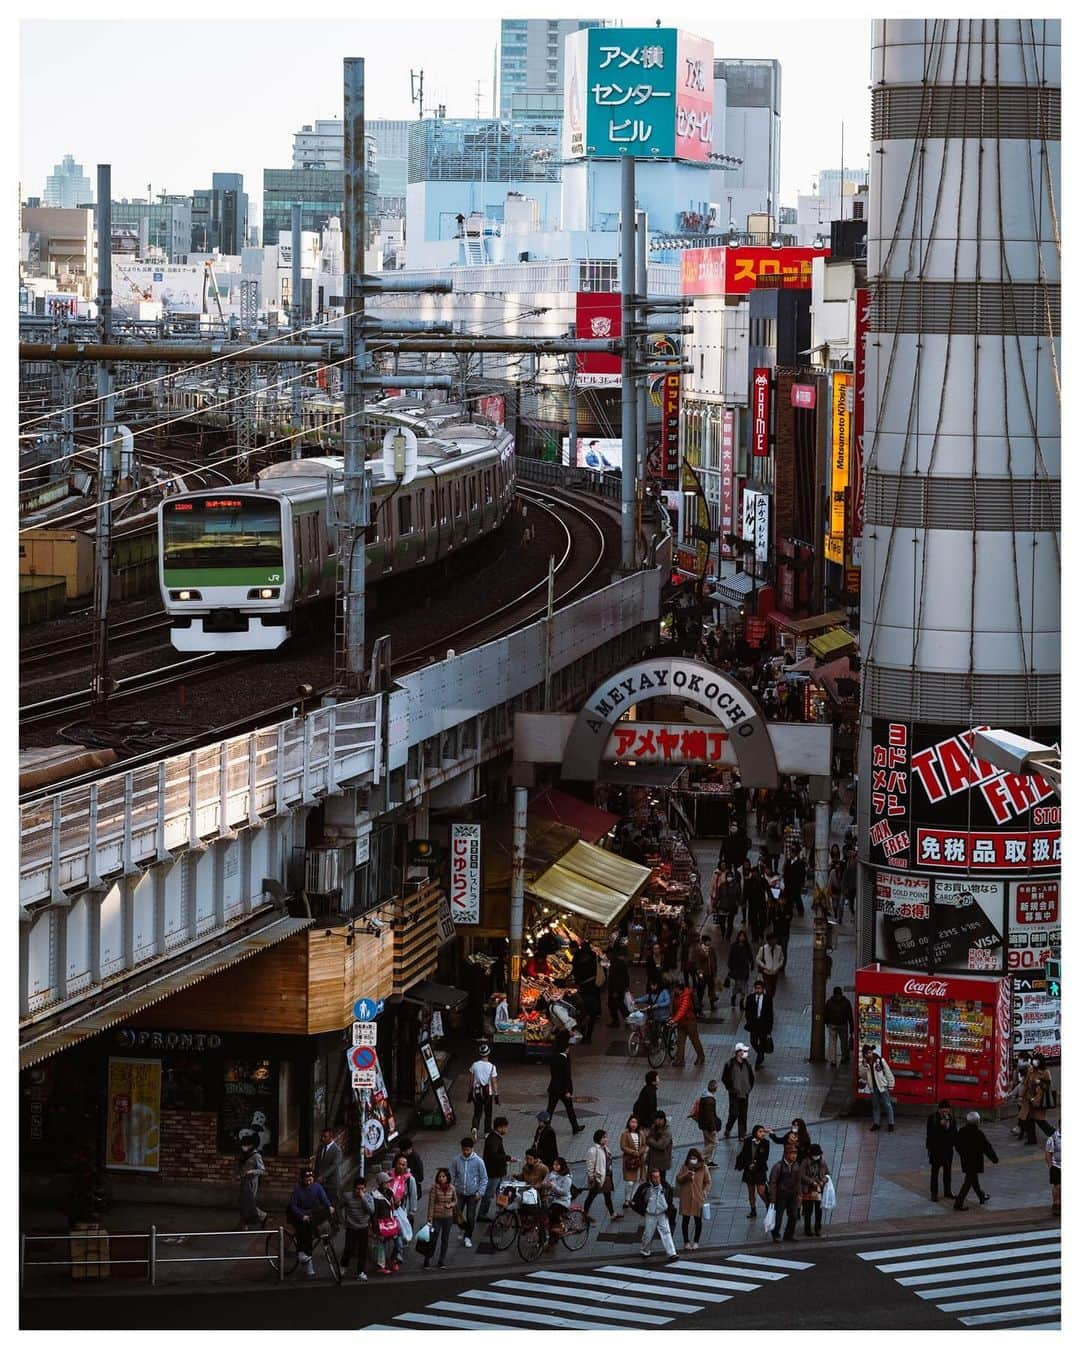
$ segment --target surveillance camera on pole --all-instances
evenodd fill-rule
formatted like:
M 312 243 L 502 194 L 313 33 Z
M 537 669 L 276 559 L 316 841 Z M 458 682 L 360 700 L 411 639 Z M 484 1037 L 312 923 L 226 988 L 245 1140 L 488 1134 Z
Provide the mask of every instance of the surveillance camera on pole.
M 994 766 L 1017 775 L 1040 775 L 1061 795 L 1061 772 L 1060 751 L 1005 730 L 986 729 L 975 732 L 972 750 L 975 757 Z

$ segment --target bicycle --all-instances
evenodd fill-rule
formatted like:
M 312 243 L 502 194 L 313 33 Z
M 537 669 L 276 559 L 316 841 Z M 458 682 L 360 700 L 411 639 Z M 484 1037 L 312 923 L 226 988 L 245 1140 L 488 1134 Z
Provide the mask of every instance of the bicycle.
M 505 1179 L 498 1185 L 495 1199 L 498 1210 L 489 1228 L 489 1241 L 495 1251 L 505 1251 L 517 1238 L 519 1231 L 518 1211 L 520 1194 L 530 1185 L 521 1180 Z
M 519 1215 L 519 1228 L 517 1238 L 517 1251 L 522 1260 L 532 1262 L 540 1257 L 551 1240 L 553 1230 L 548 1210 L 543 1207 L 523 1207 Z M 588 1237 L 588 1221 L 581 1205 L 571 1205 L 561 1219 L 560 1232 L 555 1236 L 571 1251 L 577 1251 L 584 1247 Z
M 284 1246 L 282 1251 L 279 1235 L 276 1231 L 267 1235 L 266 1256 L 275 1273 L 279 1274 L 279 1258 L 284 1252 L 284 1274 L 287 1278 L 294 1273 L 299 1261 L 299 1246 L 294 1229 L 286 1224 L 284 1228 Z M 315 1238 L 322 1249 L 331 1278 L 340 1286 L 343 1279 L 343 1272 L 333 1242 L 337 1229 L 336 1221 L 319 1225 Z
M 655 1032 L 649 1037 L 647 1055 L 649 1065 L 655 1069 L 676 1058 L 678 1049 L 678 1031 L 676 1025 L 669 1023 L 654 1024 Z

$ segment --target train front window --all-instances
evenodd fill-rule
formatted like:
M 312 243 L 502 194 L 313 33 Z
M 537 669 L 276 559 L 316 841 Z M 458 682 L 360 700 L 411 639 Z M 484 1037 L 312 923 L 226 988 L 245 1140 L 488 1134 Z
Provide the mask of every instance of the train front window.
M 258 566 L 281 566 L 283 562 L 280 504 L 275 500 L 256 500 L 246 497 L 224 496 L 172 501 L 166 504 L 164 515 L 164 568 L 169 569 L 226 568 Z

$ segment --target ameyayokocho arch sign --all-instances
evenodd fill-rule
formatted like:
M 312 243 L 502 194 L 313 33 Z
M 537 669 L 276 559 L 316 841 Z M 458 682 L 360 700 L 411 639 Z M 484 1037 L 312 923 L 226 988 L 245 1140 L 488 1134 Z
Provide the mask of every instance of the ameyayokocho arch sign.
M 778 765 L 763 709 L 746 688 L 732 678 L 699 661 L 673 657 L 662 657 L 638 663 L 612 676 L 590 695 L 575 721 L 564 751 L 561 775 L 566 779 L 595 781 L 599 774 L 603 753 L 613 728 L 630 706 L 662 695 L 694 703 L 716 717 L 725 727 L 735 751 L 742 783 L 754 787 L 776 788 L 779 783 Z

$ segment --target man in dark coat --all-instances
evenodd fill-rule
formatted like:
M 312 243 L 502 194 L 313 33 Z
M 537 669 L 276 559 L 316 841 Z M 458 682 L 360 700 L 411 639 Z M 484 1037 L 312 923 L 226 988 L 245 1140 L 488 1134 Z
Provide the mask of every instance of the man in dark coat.
M 573 1086 L 568 1051 L 569 1044 L 568 1037 L 564 1035 L 556 1040 L 555 1048 L 550 1063 L 550 1076 L 548 1090 L 547 1110 L 553 1117 L 555 1109 L 559 1102 L 563 1103 L 572 1128 L 572 1134 L 577 1135 L 586 1128 L 579 1126 L 573 1102 Z
M 657 1094 L 658 1074 L 655 1070 L 651 1070 L 646 1073 L 644 1084 L 635 1102 L 632 1115 L 637 1117 L 642 1133 L 651 1127 L 656 1117 L 658 1109 Z
M 755 868 L 745 877 L 743 885 L 743 897 L 746 908 L 752 939 L 756 942 L 760 941 L 765 932 L 767 905 L 770 891 L 759 868 Z
M 952 1189 L 952 1163 L 958 1135 L 956 1121 L 948 1100 L 942 1099 L 938 1101 L 937 1110 L 928 1117 L 926 1131 L 926 1146 L 930 1167 L 930 1184 L 931 1200 L 938 1201 L 938 1184 L 939 1172 L 943 1181 L 945 1199 L 955 1199 Z
M 804 913 L 804 905 L 802 895 L 807 873 L 806 863 L 798 846 L 793 846 L 784 865 L 782 875 L 784 899 L 801 917 Z
M 734 824 L 723 844 L 722 852 L 725 863 L 729 870 L 739 870 L 749 854 L 750 848 L 750 843 L 744 828 Z M 741 812 L 736 808 L 736 816 L 745 819 L 745 805 Z
M 618 1028 L 628 1012 L 624 1000 L 625 994 L 630 985 L 630 975 L 628 965 L 619 946 L 610 952 L 606 984 L 609 1019 L 609 1026 Z
M 775 1164 L 770 1172 L 768 1186 L 769 1199 L 775 1208 L 775 1222 L 772 1232 L 773 1241 L 781 1241 L 781 1222 L 786 1219 L 786 1226 L 783 1236 L 784 1241 L 795 1241 L 795 1228 L 800 1206 L 801 1172 L 795 1146 L 787 1146 L 784 1151 L 782 1160 Z
M 579 1025 L 584 1043 L 590 1044 L 594 1025 L 601 1012 L 601 1002 L 596 980 L 598 973 L 598 960 L 595 952 L 588 943 L 582 943 L 575 952 L 572 961 L 572 974 L 577 990 L 577 1003 L 582 1007 L 585 1017 Z
M 492 1199 L 496 1195 L 500 1181 L 506 1177 L 510 1163 L 513 1157 L 505 1151 L 504 1138 L 508 1130 L 508 1119 L 504 1116 L 495 1117 L 493 1126 L 484 1139 L 483 1158 L 488 1177 L 487 1187 L 480 1203 L 478 1218 L 480 1222 L 489 1222 L 488 1212 Z
M 758 978 L 755 982 L 753 991 L 746 999 L 744 1008 L 746 1025 L 750 1038 L 750 1042 L 756 1054 L 755 1069 L 761 1069 L 765 1060 L 767 1040 L 770 1036 L 773 1028 L 773 1005 L 772 998 L 766 994 L 763 978 Z
M 981 1204 L 985 1204 L 990 1196 L 982 1190 L 978 1179 L 984 1169 L 984 1156 L 997 1165 L 998 1159 L 989 1141 L 980 1128 L 980 1114 L 973 1111 L 967 1114 L 966 1124 L 956 1134 L 955 1149 L 960 1159 L 964 1180 L 955 1200 L 954 1209 L 965 1210 L 964 1201 L 970 1189 L 974 1190 Z
M 543 1110 L 537 1114 L 538 1125 L 535 1134 L 532 1148 L 540 1160 L 549 1170 L 558 1154 L 558 1145 L 556 1135 L 550 1123 L 550 1112 Z

